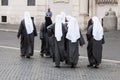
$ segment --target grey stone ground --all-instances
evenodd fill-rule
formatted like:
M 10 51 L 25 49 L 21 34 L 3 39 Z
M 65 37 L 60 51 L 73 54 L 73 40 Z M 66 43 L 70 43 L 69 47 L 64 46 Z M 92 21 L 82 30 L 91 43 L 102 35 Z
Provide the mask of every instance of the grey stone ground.
M 21 58 L 18 54 L 20 53 L 19 50 L 0 48 L 0 80 L 120 80 L 120 64 L 110 62 L 106 62 L 104 61 L 101 65 L 99 69 L 95 69 L 89 68 L 86 67 L 87 63 L 87 59 L 81 58 L 78 63 L 77 68 L 73 69 L 71 69 L 67 64 L 66 66 L 63 62 L 61 65 L 61 68 L 59 69 L 54 67 L 54 64 L 50 58 L 43 58 L 39 57 L 37 53 L 35 53 L 34 57 L 30 58 L 32 59 Z
M 7 32 L 3 32 L 1 31 L 10 30 L 14 30 L 19 29 L 12 25 L 8 25 L 5 27 L 6 25 L 0 25 L 0 29 L 5 29 L 0 31 L 0 41 L 1 39 L 0 46 L 0 80 L 120 80 L 120 62 L 109 61 L 103 60 L 102 64 L 101 64 L 99 69 L 88 68 L 85 66 L 89 63 L 88 62 L 86 58 L 80 58 L 78 63 L 77 68 L 73 69 L 70 68 L 70 66 L 66 65 L 63 63 L 61 63 L 61 68 L 59 69 L 54 67 L 54 64 L 50 58 L 41 58 L 39 55 L 39 51 L 36 51 L 35 52 L 34 56 L 30 59 L 22 58 L 19 56 L 20 54 L 17 41 L 19 41 L 15 38 L 16 34 L 16 33 Z M 119 50 L 120 44 L 119 46 L 120 40 L 120 31 L 112 31 L 114 32 L 109 32 L 105 33 L 105 35 L 107 42 L 104 46 L 105 48 L 103 52 L 106 53 L 102 56 L 104 56 L 104 58 L 114 59 L 115 60 L 120 61 L 119 57 L 120 49 Z M 37 37 L 35 45 L 39 46 L 34 49 L 36 49 L 38 50 L 40 45 L 37 45 L 39 42 Z M 84 54 L 81 53 L 81 55 L 83 55 L 87 52 L 85 52 L 85 48 L 83 48 L 82 51 Z M 112 48 L 109 46 L 113 45 Z M 111 54 L 111 58 L 110 56 Z M 113 53 L 115 54 L 112 54 Z

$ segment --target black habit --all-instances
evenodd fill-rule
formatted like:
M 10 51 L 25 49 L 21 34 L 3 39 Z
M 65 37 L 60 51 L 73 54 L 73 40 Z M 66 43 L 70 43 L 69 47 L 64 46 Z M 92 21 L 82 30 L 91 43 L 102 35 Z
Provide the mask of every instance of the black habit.
M 80 31 L 80 33 L 81 37 L 75 42 L 74 43 L 69 40 L 67 40 L 67 49 L 66 47 L 68 56 L 68 61 L 67 62 L 73 66 L 70 67 L 75 67 L 77 65 L 79 58 L 79 43 L 81 47 L 82 46 L 86 43 L 85 42 L 84 39 L 81 33 Z
M 21 39 L 20 46 L 21 56 L 33 56 L 34 52 L 34 36 L 37 36 L 37 33 L 34 22 L 33 23 L 34 30 L 33 31 L 31 34 L 27 34 L 27 31 L 25 26 L 25 22 L 26 21 L 22 20 L 18 31 L 17 37 L 19 38 L 21 35 Z
M 50 40 L 52 44 L 53 57 L 53 61 L 55 61 L 55 65 L 58 66 L 60 66 L 60 62 L 63 62 L 65 59 L 65 53 L 66 55 L 65 46 L 65 38 L 67 31 L 67 26 L 64 24 L 62 24 L 62 32 L 63 36 L 61 37 L 61 41 L 57 41 L 57 39 L 55 37 L 55 24 L 51 24 L 53 25 L 48 26 L 47 30 L 48 30 L 49 35 L 52 36 L 51 40 Z
M 45 17 L 45 22 L 42 23 L 40 29 L 40 38 L 42 43 L 41 46 L 41 56 L 43 56 L 43 54 L 49 55 L 50 57 L 50 46 L 49 39 L 47 31 L 47 27 L 51 24 L 52 24 L 52 21 L 50 17 Z
M 104 36 L 103 35 L 103 39 L 98 41 L 94 39 L 92 33 L 93 29 L 93 25 L 90 25 L 87 31 L 87 35 L 86 33 L 88 43 L 87 48 L 88 59 L 89 61 L 89 65 L 92 65 L 90 66 L 96 65 L 96 66 L 100 64 L 101 63 L 102 55 L 102 44 L 106 43 L 105 42 L 104 40 Z

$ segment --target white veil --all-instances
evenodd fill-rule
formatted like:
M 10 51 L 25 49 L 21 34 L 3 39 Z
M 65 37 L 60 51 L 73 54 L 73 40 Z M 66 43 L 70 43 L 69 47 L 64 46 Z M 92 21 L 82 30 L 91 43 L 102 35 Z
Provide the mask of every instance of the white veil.
M 27 34 L 31 34 L 33 31 L 33 25 L 32 20 L 30 16 L 30 14 L 27 10 L 25 13 L 24 11 L 24 16 L 26 31 L 27 29 Z
M 63 34 L 62 31 L 62 16 L 61 15 L 57 15 L 56 17 L 55 26 L 55 36 L 58 42 L 59 41 L 60 41 Z
M 66 38 L 70 40 L 72 41 L 70 42 L 76 42 L 78 38 L 79 40 L 80 36 L 80 35 L 78 21 L 77 22 L 76 18 L 68 16 L 65 18 L 68 18 L 68 31 L 66 35 Z
M 103 37 L 104 32 L 103 34 L 103 28 L 99 20 L 95 15 L 93 18 L 92 16 L 93 24 L 93 33 L 92 34 L 94 39 L 97 40 L 101 40 Z
M 66 15 L 65 12 L 61 12 L 60 14 L 62 17 L 62 23 L 65 23 L 65 19 Z

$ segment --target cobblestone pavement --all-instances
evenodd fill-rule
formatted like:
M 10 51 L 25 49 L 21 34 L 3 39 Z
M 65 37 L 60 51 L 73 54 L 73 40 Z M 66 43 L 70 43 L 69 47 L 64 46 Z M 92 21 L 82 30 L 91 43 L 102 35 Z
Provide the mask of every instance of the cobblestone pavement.
M 53 64 L 52 59 L 48 58 L 41 58 L 39 55 L 39 53 L 35 52 L 34 56 L 30 59 L 22 58 L 18 55 L 20 54 L 19 49 L 5 48 L 0 48 L 0 80 L 120 80 L 120 64 L 109 62 L 105 62 L 104 60 L 99 69 L 95 69 L 89 68 L 86 67 L 87 63 L 87 59 L 83 58 L 80 58 L 77 67 L 78 68 L 72 69 L 67 65 L 66 65 L 63 63 L 61 63 L 61 68 L 55 68 L 54 66 L 54 62 Z

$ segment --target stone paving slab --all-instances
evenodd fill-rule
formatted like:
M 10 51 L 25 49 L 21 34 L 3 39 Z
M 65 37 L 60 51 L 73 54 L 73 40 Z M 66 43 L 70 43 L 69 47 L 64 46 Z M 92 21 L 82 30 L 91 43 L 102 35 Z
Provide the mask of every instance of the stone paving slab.
M 66 65 L 63 63 L 61 63 L 61 68 L 55 68 L 54 66 L 54 62 L 53 64 L 52 59 L 48 58 L 41 58 L 39 55 L 39 53 L 35 53 L 33 57 L 30 59 L 22 58 L 19 56 L 20 54 L 19 50 L 4 48 L 0 48 L 0 80 L 120 80 L 120 64 L 110 62 L 106 62 L 104 61 L 101 65 L 99 69 L 97 69 L 87 68 L 86 66 L 88 63 L 87 59 L 83 58 L 80 58 L 78 63 L 77 68 L 73 69 L 70 68 L 70 66 Z

